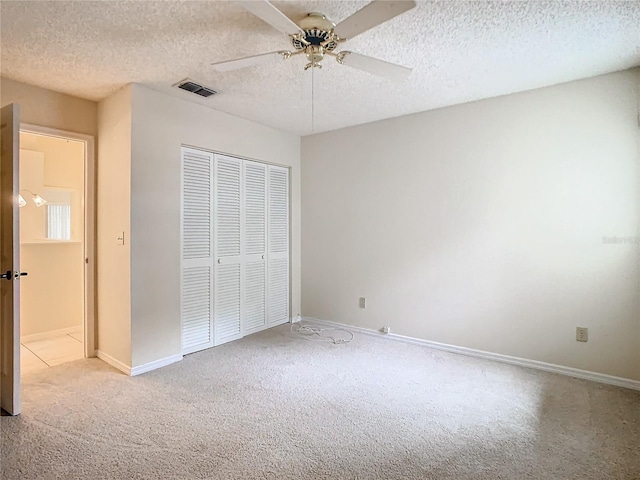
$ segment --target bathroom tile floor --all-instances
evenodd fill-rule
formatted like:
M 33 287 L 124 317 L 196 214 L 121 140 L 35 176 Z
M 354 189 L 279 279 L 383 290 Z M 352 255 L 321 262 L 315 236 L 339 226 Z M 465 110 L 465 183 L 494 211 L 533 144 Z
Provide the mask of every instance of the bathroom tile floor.
M 21 343 L 21 373 L 26 374 L 68 362 L 84 358 L 84 351 L 82 337 L 82 329 L 63 335 L 59 335 L 43 340 Z

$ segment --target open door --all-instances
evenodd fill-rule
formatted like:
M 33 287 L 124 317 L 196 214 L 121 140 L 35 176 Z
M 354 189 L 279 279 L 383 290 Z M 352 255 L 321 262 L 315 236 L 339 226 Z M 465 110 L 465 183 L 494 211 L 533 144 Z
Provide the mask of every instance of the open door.
M 18 209 L 19 187 L 19 132 L 20 126 L 18 105 L 11 104 L 1 109 L 0 164 L 0 347 L 0 408 L 11 415 L 18 415 L 20 411 L 20 348 L 19 279 L 21 275 L 19 268 L 19 216 Z

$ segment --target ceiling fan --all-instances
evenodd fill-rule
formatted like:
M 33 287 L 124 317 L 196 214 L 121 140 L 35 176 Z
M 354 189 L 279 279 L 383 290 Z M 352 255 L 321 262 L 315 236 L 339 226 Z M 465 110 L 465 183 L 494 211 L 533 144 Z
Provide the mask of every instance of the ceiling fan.
M 238 4 L 273 27 L 289 36 L 294 50 L 283 50 L 245 57 L 212 64 L 215 70 L 223 72 L 285 60 L 304 53 L 309 62 L 303 69 L 322 68 L 322 61 L 326 55 L 334 57 L 339 64 L 348 66 L 395 81 L 401 81 L 408 77 L 413 69 L 349 51 L 334 52 L 340 44 L 415 7 L 414 0 L 375 0 L 336 25 L 324 15 L 320 13 L 310 13 L 296 24 L 267 0 L 234 0 Z

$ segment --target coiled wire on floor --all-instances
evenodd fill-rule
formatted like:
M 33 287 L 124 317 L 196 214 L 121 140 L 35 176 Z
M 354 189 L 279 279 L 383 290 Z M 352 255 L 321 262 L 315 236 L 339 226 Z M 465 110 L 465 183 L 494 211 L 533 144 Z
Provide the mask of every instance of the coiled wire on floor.
M 351 342 L 355 335 L 350 331 L 342 328 L 334 327 L 330 327 L 322 328 L 317 326 L 296 322 L 291 324 L 290 331 L 307 340 L 323 342 L 335 344 L 343 344 Z M 335 335 L 336 332 L 343 332 L 347 334 L 346 337 L 339 335 Z

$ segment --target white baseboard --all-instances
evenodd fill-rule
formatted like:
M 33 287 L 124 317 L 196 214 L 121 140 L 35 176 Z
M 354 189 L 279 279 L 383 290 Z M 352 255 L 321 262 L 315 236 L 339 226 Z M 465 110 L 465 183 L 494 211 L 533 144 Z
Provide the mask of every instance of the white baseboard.
M 109 355 L 104 352 L 98 350 L 96 353 L 98 358 L 117 369 L 130 376 L 136 376 L 168 365 L 184 359 L 182 354 L 177 354 L 154 361 L 135 367 L 131 367 L 126 365 L 122 362 Z
M 640 381 L 559 365 L 517 357 L 436 342 L 391 333 L 387 334 L 375 330 L 307 317 L 303 317 L 303 321 L 340 328 L 368 335 L 387 338 L 406 343 L 424 346 L 453 353 L 514 365 L 521 366 L 601 383 L 640 391 Z
M 110 355 L 97 349 L 96 356 L 104 362 L 121 371 L 127 375 L 131 375 L 131 367 L 126 365 L 122 362 L 116 359 Z
M 134 376 L 154 370 L 171 364 L 183 360 L 183 354 L 177 354 L 147 363 L 130 369 L 130 375 Z
M 57 336 L 66 335 L 83 329 L 83 325 L 81 324 L 77 326 L 71 327 L 34 334 L 22 336 L 20 338 L 20 343 L 26 343 L 44 340 L 46 340 Z

